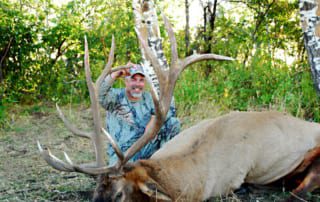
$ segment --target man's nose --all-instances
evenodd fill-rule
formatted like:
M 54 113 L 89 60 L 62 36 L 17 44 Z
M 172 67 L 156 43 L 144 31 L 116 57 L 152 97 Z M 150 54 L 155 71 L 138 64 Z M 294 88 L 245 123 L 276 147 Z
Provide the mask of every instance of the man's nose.
M 141 86 L 145 83 L 143 81 L 139 81 L 138 80 L 137 85 Z

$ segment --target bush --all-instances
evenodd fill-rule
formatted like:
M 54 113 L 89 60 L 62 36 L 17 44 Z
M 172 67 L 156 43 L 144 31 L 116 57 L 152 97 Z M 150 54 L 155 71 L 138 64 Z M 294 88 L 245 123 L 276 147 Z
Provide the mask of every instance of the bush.
M 251 110 L 272 109 L 280 111 L 286 111 L 296 116 L 302 117 L 320 122 L 320 115 L 318 107 L 320 103 L 313 84 L 310 71 L 308 65 L 304 64 L 294 64 L 289 66 L 278 61 L 270 62 L 272 58 L 264 58 L 260 55 L 253 58 L 251 64 L 246 67 L 236 62 L 226 62 L 220 63 L 214 62 L 214 68 L 210 76 L 206 78 L 202 69 L 205 63 L 198 64 L 197 66 L 186 69 L 178 83 L 175 92 L 175 97 L 179 110 L 186 111 L 190 110 L 192 106 L 202 101 L 213 102 L 221 107 L 224 111 L 235 110 L 242 110 L 240 111 Z M 184 114 L 193 113 L 190 111 Z

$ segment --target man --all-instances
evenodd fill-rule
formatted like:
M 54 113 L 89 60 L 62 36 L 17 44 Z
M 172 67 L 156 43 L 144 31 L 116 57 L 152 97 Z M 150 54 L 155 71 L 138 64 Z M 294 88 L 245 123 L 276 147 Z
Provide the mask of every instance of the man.
M 106 127 L 108 132 L 115 138 L 123 153 L 135 142 L 142 136 L 152 118 L 154 118 L 154 107 L 152 98 L 150 93 L 145 91 L 145 73 L 140 65 L 129 64 L 133 66 L 129 69 L 121 70 L 112 73 L 111 75 L 107 76 L 100 86 L 99 95 L 99 103 L 107 110 Z M 172 102 L 165 122 L 155 139 L 150 142 L 132 157 L 131 161 L 148 158 L 166 142 L 172 138 L 180 132 L 180 123 L 176 116 L 174 103 Z M 115 80 L 122 77 L 125 77 L 125 88 L 118 89 L 111 87 Z M 107 151 L 109 158 L 109 165 L 113 165 L 116 161 L 117 157 L 112 147 L 110 145 Z

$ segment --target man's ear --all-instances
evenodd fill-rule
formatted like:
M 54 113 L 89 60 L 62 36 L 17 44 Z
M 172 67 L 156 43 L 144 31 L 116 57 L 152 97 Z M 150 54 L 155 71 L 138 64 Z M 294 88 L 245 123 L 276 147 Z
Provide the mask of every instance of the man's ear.
M 139 188 L 142 192 L 150 197 L 157 199 L 163 200 L 166 201 L 172 201 L 169 195 L 165 193 L 164 189 L 157 183 L 153 180 L 152 179 L 148 179 L 148 181 L 142 182 L 138 182 L 138 186 Z

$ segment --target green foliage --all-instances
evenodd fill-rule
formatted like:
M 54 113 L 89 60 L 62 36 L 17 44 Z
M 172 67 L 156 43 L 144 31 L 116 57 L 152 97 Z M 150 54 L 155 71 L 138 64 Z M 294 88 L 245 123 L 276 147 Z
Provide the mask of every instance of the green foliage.
M 28 2 L 1 2 L 0 13 L 1 18 L 0 33 L 0 47 L 1 55 L 1 66 L 0 70 L 2 74 L 0 91 L 4 100 L 12 100 L 22 103 L 33 103 L 43 100 L 58 102 L 81 102 L 85 100 L 88 94 L 83 74 L 83 39 L 87 34 L 89 44 L 91 68 L 93 73 L 93 77 L 97 78 L 103 67 L 111 45 L 111 36 L 114 35 L 117 46 L 115 54 L 115 64 L 125 64 L 129 60 L 136 62 L 140 60 L 138 45 L 133 27 L 134 22 L 130 2 L 124 1 L 90 0 L 92 1 L 73 0 L 60 8 L 46 1 L 38 1 L 28 0 Z
M 0 105 L 0 126 L 1 130 L 0 131 L 4 129 L 4 127 L 5 129 L 7 125 L 6 121 L 7 123 L 6 114 L 6 110 L 4 106 Z
M 193 41 L 191 48 L 200 52 L 205 52 L 207 43 L 213 43 L 211 52 L 218 54 L 230 56 L 235 58 L 236 62 L 204 62 L 186 70 L 177 85 L 175 94 L 177 103 L 184 114 L 192 113 L 191 107 L 201 102 L 209 102 L 219 106 L 224 110 L 231 110 L 272 109 L 289 112 L 297 116 L 320 121 L 319 107 L 319 99 L 313 85 L 310 69 L 306 59 L 298 16 L 298 1 L 256 1 L 240 1 L 234 4 L 233 13 L 220 6 L 215 23 L 215 30 L 207 29 L 207 33 L 203 33 L 204 27 L 199 27 L 197 33 L 197 40 Z M 183 48 L 182 35 L 178 45 Z M 212 36 L 211 41 L 206 41 L 208 34 Z
M 87 102 L 88 94 L 84 74 L 83 62 L 84 46 L 83 39 L 86 34 L 88 39 L 90 54 L 90 64 L 94 80 L 100 74 L 110 50 L 112 35 L 114 35 L 116 44 L 115 59 L 114 65 L 126 64 L 129 60 L 137 64 L 141 59 L 140 52 L 134 29 L 134 21 L 130 1 L 90 0 L 91 1 L 73 0 L 60 7 L 43 0 L 38 1 L 32 0 L 15 1 L 5 0 L 0 3 L 0 50 L 1 56 L 0 73 L 0 93 L 1 97 L 0 114 L 0 125 L 8 124 L 7 110 L 5 106 L 13 103 L 26 104 L 34 104 L 35 108 L 30 108 L 26 113 L 42 113 L 43 109 L 38 107 L 38 103 L 43 102 L 75 103 Z M 315 92 L 306 59 L 298 16 L 298 1 L 256 1 L 240 1 L 233 4 L 235 9 L 227 10 L 223 6 L 218 6 L 218 14 L 215 19 L 214 30 L 209 29 L 203 34 L 203 27 L 199 27 L 196 35 L 196 39 L 192 41 L 191 49 L 201 52 L 206 51 L 207 45 L 210 44 L 211 52 L 236 58 L 237 62 L 203 62 L 185 70 L 178 83 L 175 92 L 177 104 L 181 111 L 192 110 L 191 106 L 204 101 L 213 102 L 227 110 L 246 110 L 254 108 L 275 108 L 279 110 L 287 110 L 296 115 L 319 120 L 318 98 Z M 185 52 L 184 32 L 176 30 L 179 54 L 182 58 Z M 170 47 L 160 19 L 160 31 L 164 39 L 164 44 L 165 53 L 169 60 Z M 290 58 L 290 63 L 284 60 L 285 57 Z M 119 81 L 115 86 L 124 86 Z
M 287 111 L 294 115 L 318 121 L 320 121 L 319 100 L 314 89 L 308 65 L 303 64 L 288 66 L 280 62 L 271 63 L 269 58 L 264 58 L 264 54 L 257 54 L 253 59 L 252 63 L 248 69 L 238 62 L 223 62 L 218 64 L 215 61 L 215 66 L 209 77 L 205 77 L 204 72 L 199 70 L 205 66 L 205 64 L 198 65 L 192 69 L 187 69 L 183 74 L 177 85 L 175 93 L 175 98 L 180 110 L 187 115 L 192 106 L 202 101 L 215 103 L 218 106 L 227 111 L 232 110 L 239 110 L 243 111 L 257 109 L 255 110 L 272 109 L 282 111 Z

